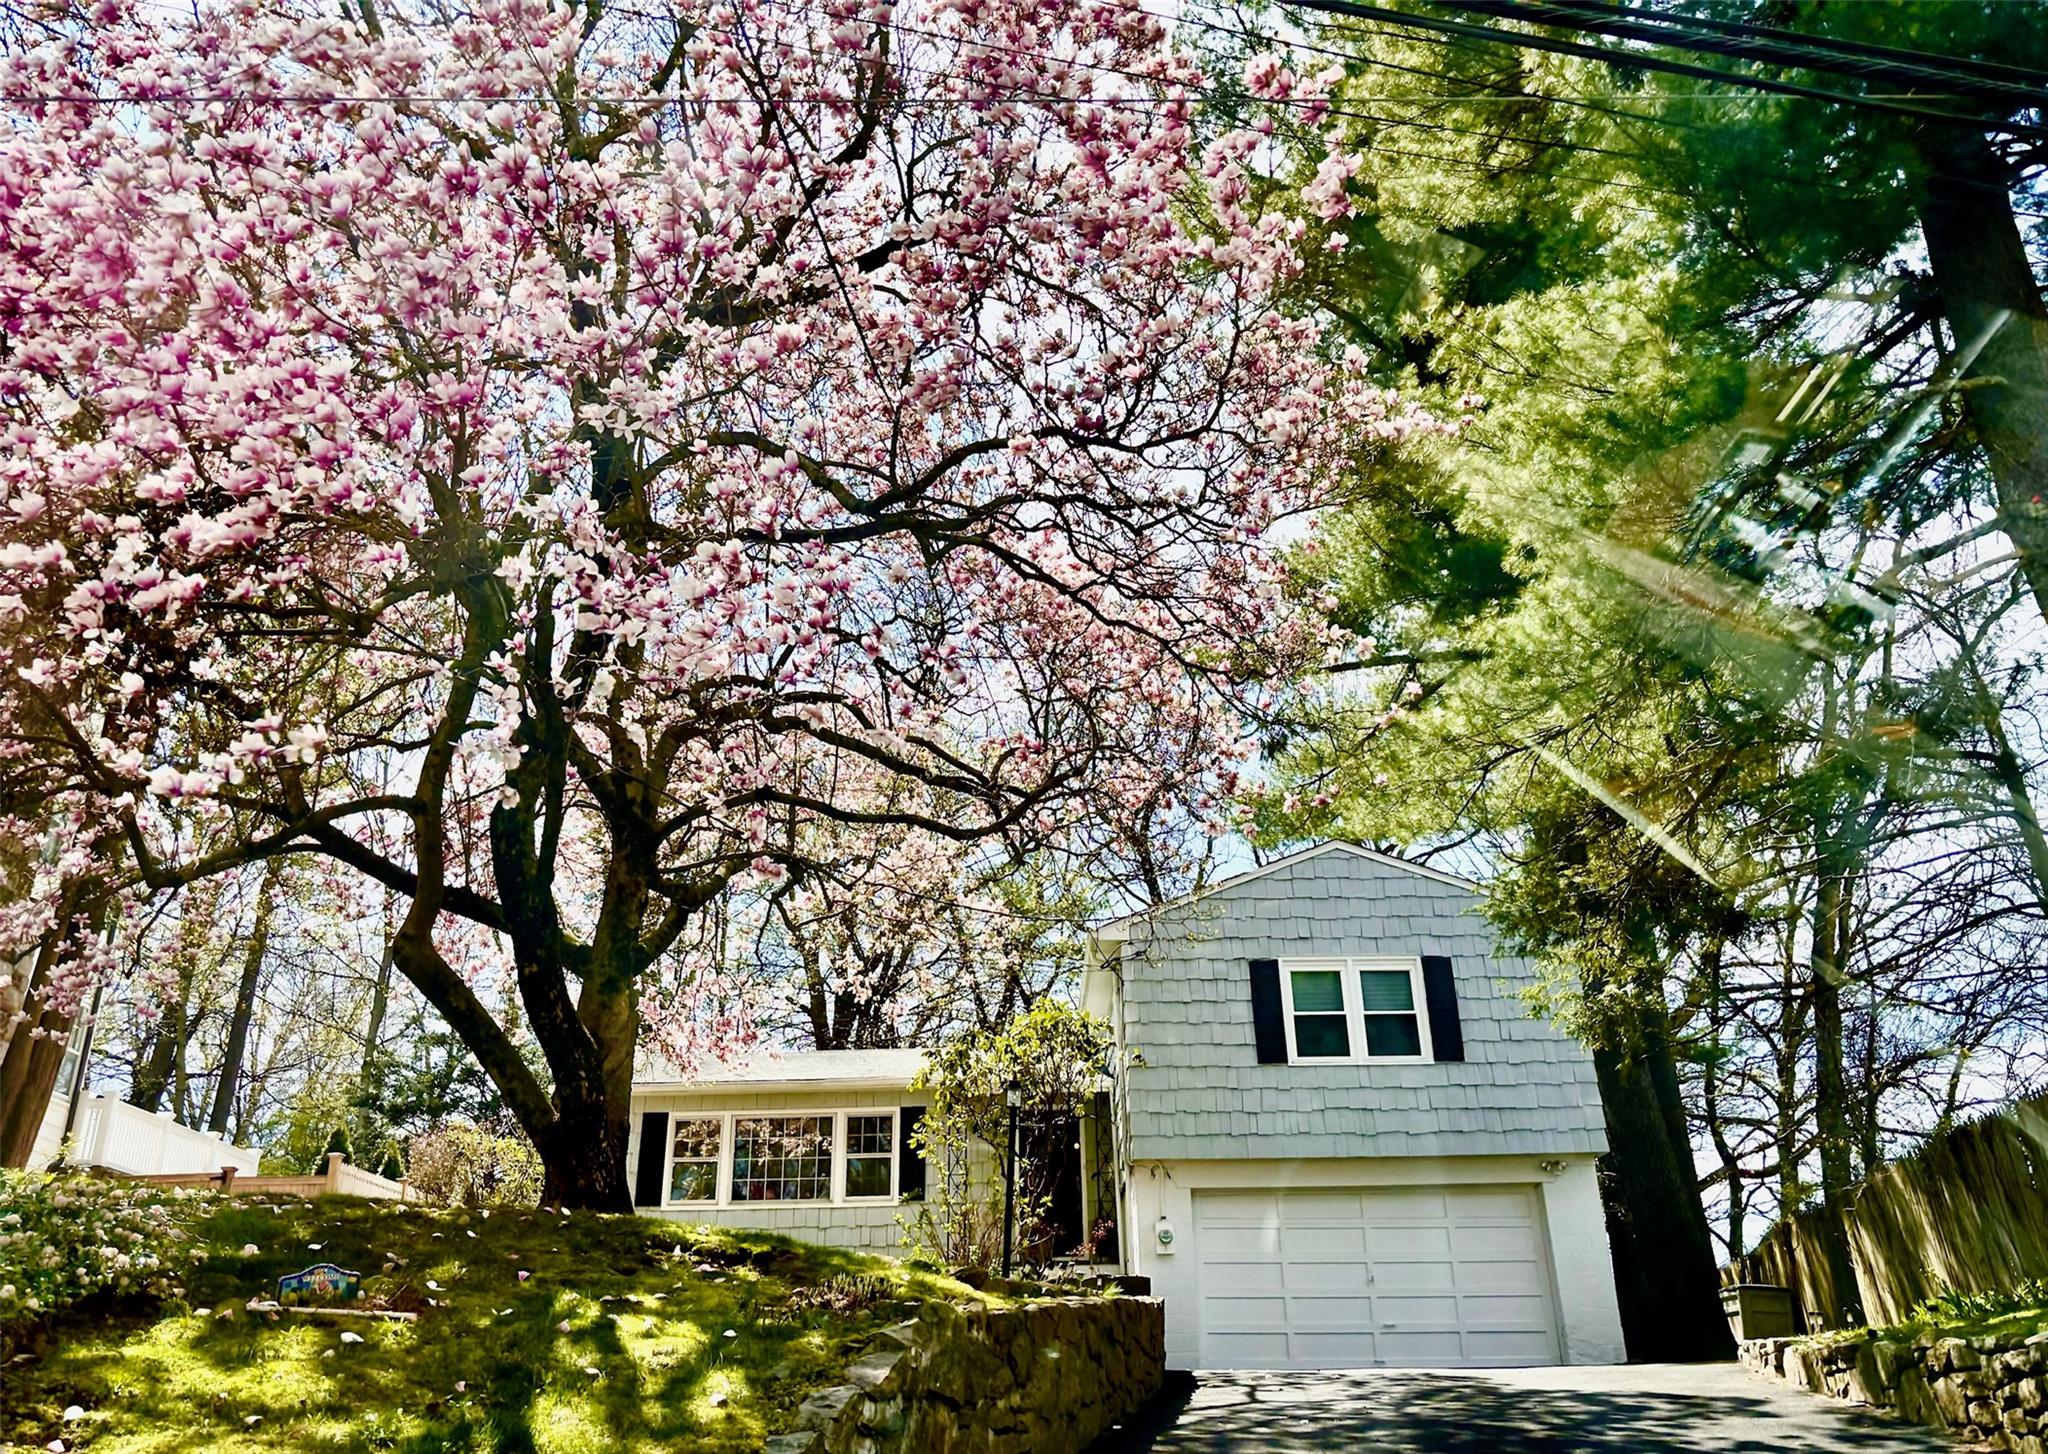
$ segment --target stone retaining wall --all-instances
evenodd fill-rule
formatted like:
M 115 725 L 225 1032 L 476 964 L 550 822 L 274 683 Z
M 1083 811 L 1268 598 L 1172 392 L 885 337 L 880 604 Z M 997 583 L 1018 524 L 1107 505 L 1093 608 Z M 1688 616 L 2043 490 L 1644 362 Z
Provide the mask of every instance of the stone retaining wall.
M 2048 1454 L 2048 1331 L 2024 1337 L 1937 1338 L 1927 1334 L 1911 1341 L 1868 1334 L 1844 1339 L 1776 1338 L 1740 1343 L 1740 1357 L 1753 1372 L 1784 1379 L 1814 1392 L 1883 1409 L 1913 1421 L 1954 1432 L 1985 1447 L 2027 1454 Z
M 1028 1303 L 994 1309 L 976 1304 L 929 1304 L 917 1319 L 886 1330 L 875 1348 L 848 1368 L 848 1383 L 814 1394 L 800 1409 L 796 1430 L 768 1440 L 769 1454 L 1078 1454 L 1116 1423 L 1126 1419 L 1160 1389 L 1164 1370 L 1164 1304 L 1152 1298 L 1092 1297 Z

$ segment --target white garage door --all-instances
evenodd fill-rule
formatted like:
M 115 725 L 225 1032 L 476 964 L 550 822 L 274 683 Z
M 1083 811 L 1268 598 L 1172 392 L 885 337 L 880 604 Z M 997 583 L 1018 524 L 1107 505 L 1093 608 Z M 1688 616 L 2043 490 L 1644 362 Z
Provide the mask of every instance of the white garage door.
M 1195 1212 L 1203 1366 L 1225 1368 L 1529 1365 L 1558 1360 L 1551 1280 L 1533 1187 L 1492 1187 L 1363 1188 L 1280 1192 L 1205 1192 L 1195 1195 Z

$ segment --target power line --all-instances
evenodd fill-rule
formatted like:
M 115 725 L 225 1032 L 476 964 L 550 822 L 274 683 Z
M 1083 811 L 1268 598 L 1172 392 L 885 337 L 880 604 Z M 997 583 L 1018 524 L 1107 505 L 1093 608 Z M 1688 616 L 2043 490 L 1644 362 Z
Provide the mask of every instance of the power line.
M 1740 72 L 1726 71 L 1642 52 L 1621 50 L 1543 35 L 1512 32 L 1495 27 L 1394 10 L 1353 0 L 1289 0 L 1308 9 L 1480 41 L 1551 52 L 1633 69 L 1658 71 L 1751 90 L 1794 97 L 1981 130 L 1989 126 L 2038 139 L 2048 139 L 2048 125 L 1975 116 L 1873 94 L 1844 92 Z
M 2048 72 L 2026 67 L 2011 66 L 1947 52 L 1928 53 L 1755 23 L 1723 20 L 1694 13 L 1651 11 L 1601 0 L 1550 0 L 1550 8 L 1565 9 L 1581 15 L 1607 16 L 1683 27 L 1688 30 L 1735 37 L 1754 37 L 1848 56 L 1895 62 L 1909 67 L 1964 74 L 2022 89 L 2048 87 Z M 1460 0 L 1441 0 L 1456 6 Z
M 1896 83 L 1912 88 L 1930 84 L 1943 91 L 2006 105 L 2048 106 L 2048 92 L 2041 89 L 2043 78 L 2030 75 L 2026 82 L 2006 77 L 1986 78 L 1948 64 L 1948 58 L 1898 52 L 1876 55 L 1835 52 L 1824 37 L 1718 21 L 1713 27 L 1695 26 L 1691 17 L 1590 0 L 1432 0 L 1442 8 L 1586 33 L 1605 34 L 1683 49 Z

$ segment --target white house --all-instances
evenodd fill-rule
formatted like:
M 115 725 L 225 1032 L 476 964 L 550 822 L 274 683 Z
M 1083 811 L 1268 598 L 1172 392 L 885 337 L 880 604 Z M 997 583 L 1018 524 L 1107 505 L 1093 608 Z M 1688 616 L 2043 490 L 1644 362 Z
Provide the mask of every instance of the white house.
M 922 1197 L 924 1164 L 906 1142 L 929 1098 L 907 1089 L 925 1061 L 921 1051 L 885 1049 L 764 1054 L 744 1064 L 683 1080 L 659 1064 L 643 1066 L 635 1086 L 629 1157 L 636 1205 L 647 1213 L 682 1221 L 770 1230 L 817 1243 L 895 1253 L 903 1246 L 898 1217 L 902 1202 Z
M 681 1080 L 659 1063 L 643 1064 L 636 1079 L 628 1154 L 635 1204 L 643 1213 L 680 1221 L 768 1230 L 820 1244 L 899 1254 L 927 1187 L 927 1165 L 910 1138 L 931 1098 L 909 1087 L 925 1063 L 924 1052 L 913 1048 L 795 1052 L 767 1051 L 739 1065 Z M 1049 1190 L 1052 1249 L 1059 1256 L 1079 1248 L 1086 1229 L 1114 1219 L 1114 1189 L 1106 1146 L 1085 1117 L 1082 1122 L 1025 1129 L 1019 1139 L 1035 1138 L 1034 1154 L 1063 1161 L 1067 1174 L 1055 1178 Z M 975 1151 L 964 1169 L 978 1188 L 1000 1186 L 1000 1170 L 991 1156 Z M 1115 1255 L 1113 1244 L 1093 1250 L 1096 1258 Z M 1101 1172 L 1083 1179 L 1084 1164 Z
M 1176 1368 L 1468 1366 L 1616 1362 L 1624 1355 L 1595 1162 L 1606 1143 L 1589 1054 L 1530 1013 L 1518 996 L 1532 968 L 1500 953 L 1465 880 L 1348 845 L 1326 844 L 1243 874 L 1196 896 L 1109 924 L 1096 937 L 1084 998 L 1116 1031 L 1105 1089 L 1078 1124 L 1045 1130 L 1073 1172 L 1054 1189 L 1055 1252 L 1081 1244 L 1083 1230 L 1117 1229 L 1092 1255 L 1148 1277 L 1167 1305 L 1168 1364 Z M 827 1244 L 900 1251 L 904 1205 L 923 1196 L 926 1168 L 906 1142 L 927 1100 L 907 1088 L 923 1062 L 916 1050 L 789 1053 L 684 1082 L 654 1067 L 636 1084 L 629 1164 L 643 1211 L 686 1221 L 764 1228 Z

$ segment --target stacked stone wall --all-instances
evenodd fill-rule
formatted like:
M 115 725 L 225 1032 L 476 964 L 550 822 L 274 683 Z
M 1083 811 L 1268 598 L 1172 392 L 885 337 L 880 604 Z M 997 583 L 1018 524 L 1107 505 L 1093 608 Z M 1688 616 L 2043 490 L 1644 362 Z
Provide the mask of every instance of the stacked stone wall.
M 930 1304 L 913 1321 L 888 1329 L 873 1349 L 849 1367 L 848 1382 L 813 1395 L 799 1411 L 796 1429 L 769 1440 L 767 1454 L 1079 1454 L 1114 1425 L 1127 1419 L 1159 1390 L 1164 1374 L 1164 1304 L 1148 1297 L 1090 1297 L 1033 1302 L 994 1308 L 973 1304 Z
M 2026 1335 L 1972 1338 L 1923 1336 L 1912 1340 L 1868 1334 L 1847 1338 L 1787 1338 L 1750 1340 L 1740 1345 L 1741 1358 L 1753 1372 L 1786 1380 L 1813 1392 L 1890 1411 L 1906 1419 L 1953 1432 L 1984 1447 L 2026 1454 L 2048 1454 L 2048 1331 Z

